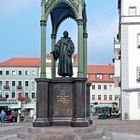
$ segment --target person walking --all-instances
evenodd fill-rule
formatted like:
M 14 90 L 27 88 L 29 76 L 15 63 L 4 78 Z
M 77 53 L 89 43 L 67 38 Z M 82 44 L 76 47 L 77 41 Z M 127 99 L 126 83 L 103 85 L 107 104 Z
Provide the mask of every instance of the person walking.
M 2 122 L 1 127 L 5 121 L 6 114 L 4 110 L 2 110 L 1 113 L 1 124 Z

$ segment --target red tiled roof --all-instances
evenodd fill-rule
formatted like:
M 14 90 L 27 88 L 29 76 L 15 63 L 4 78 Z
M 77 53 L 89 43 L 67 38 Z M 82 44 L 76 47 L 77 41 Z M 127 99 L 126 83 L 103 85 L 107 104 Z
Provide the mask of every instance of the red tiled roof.
M 10 59 L 6 61 L 0 63 L 0 67 L 39 67 L 40 65 L 40 58 L 14 58 Z
M 6 61 L 2 62 L 0 62 L 0 67 L 39 67 L 41 63 L 40 58 L 13 58 Z M 74 61 L 73 66 L 77 66 L 77 65 L 78 61 L 77 63 L 78 55 L 76 54 L 73 55 Z M 48 54 L 46 55 L 46 59 L 51 60 L 51 56 L 52 55 Z M 46 66 L 50 66 L 49 67 L 52 65 L 50 64 L 52 63 L 48 62 L 47 61 Z
M 110 75 L 114 75 L 114 66 L 110 65 L 89 65 L 88 68 L 88 80 L 89 82 L 104 83 L 110 83 L 114 82 L 113 79 L 110 79 Z M 98 74 L 102 74 L 103 76 L 103 78 L 101 79 L 97 79 L 96 75 Z
M 108 74 L 106 73 L 110 74 L 114 74 L 114 66 L 110 65 L 88 65 L 88 74 L 104 74 L 102 73 L 106 74 L 104 73 Z

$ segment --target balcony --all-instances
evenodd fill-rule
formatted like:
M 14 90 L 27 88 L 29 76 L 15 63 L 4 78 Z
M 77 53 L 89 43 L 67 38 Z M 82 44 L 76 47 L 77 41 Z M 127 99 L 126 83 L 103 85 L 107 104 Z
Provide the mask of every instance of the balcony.
M 4 89 L 6 90 L 10 90 L 10 86 L 8 85 L 4 85 Z
M 23 88 L 21 87 L 23 86 L 19 85 L 18 84 L 17 89 L 21 90 Z

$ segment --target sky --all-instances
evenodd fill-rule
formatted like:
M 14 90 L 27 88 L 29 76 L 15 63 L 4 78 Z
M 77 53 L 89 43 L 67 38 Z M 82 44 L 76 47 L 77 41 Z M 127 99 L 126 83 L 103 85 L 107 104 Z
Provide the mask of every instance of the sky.
M 41 11 L 40 6 L 40 0 L 0 0 L 0 62 L 13 58 L 26 57 L 40 57 L 40 15 Z M 114 57 L 114 53 L 113 42 L 114 38 L 118 32 L 118 17 L 117 0 L 86 0 L 87 8 L 87 15 L 88 21 L 87 25 L 88 29 L 88 64 L 104 65 L 112 63 L 112 58 Z M 74 43 L 76 48 L 75 52 L 77 52 L 77 25 L 75 21 L 71 19 L 68 19 L 63 22 L 59 28 L 58 33 L 57 40 L 59 40 L 64 30 L 67 30 Z M 47 27 L 47 38 L 46 36 L 47 46 L 46 44 L 47 52 L 45 53 L 50 53 L 51 49 L 51 42 L 50 38 L 51 30 L 51 22 L 48 18 Z

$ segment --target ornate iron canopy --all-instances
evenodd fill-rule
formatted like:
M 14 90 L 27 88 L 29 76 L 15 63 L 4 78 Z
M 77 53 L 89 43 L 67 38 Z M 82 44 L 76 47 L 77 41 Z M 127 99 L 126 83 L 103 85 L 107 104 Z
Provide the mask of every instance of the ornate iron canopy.
M 59 2 L 52 10 L 50 14 L 51 15 L 52 27 L 53 31 L 57 31 L 57 30 L 59 26 L 64 20 L 68 18 L 72 18 L 72 19 L 76 20 L 76 16 L 73 10 L 70 6 L 71 5 L 66 4 L 68 3 L 63 2 Z

